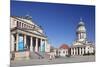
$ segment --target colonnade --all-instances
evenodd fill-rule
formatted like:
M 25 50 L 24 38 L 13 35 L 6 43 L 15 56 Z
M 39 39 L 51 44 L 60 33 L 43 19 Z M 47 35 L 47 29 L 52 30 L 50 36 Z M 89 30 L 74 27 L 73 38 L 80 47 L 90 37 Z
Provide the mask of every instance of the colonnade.
M 73 47 L 75 48 L 71 48 L 71 55 L 84 55 L 85 53 L 85 48 L 83 47 Z
M 19 47 L 18 46 L 19 46 L 19 37 L 22 36 L 23 39 L 23 51 L 24 49 L 29 49 L 32 52 L 35 51 L 35 52 L 39 52 L 39 51 L 45 51 L 45 46 L 46 46 L 46 39 L 42 39 L 43 38 L 33 37 L 33 36 L 29 36 L 25 34 L 21 34 L 21 35 L 19 33 L 17 33 L 10 36 L 13 36 L 10 38 L 15 39 L 13 40 L 13 43 L 11 43 L 12 45 L 11 46 L 13 46 L 11 47 L 11 51 L 19 51 Z M 26 42 L 29 41 L 29 43 Z M 13 38 L 12 37 L 13 37 Z M 12 40 L 11 40 L 12 41 Z M 35 42 L 34 42 L 35 41 Z

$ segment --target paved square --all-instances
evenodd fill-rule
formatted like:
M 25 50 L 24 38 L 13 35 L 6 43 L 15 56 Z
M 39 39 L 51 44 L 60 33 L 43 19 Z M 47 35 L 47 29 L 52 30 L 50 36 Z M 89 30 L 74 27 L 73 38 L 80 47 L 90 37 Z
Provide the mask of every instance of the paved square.
M 42 65 L 55 64 L 68 63 L 74 63 L 87 62 L 94 62 L 95 60 L 95 56 L 70 56 L 72 57 L 67 58 L 69 57 L 59 58 L 57 58 L 52 60 L 46 59 L 37 59 L 23 60 L 19 60 L 11 61 L 11 67 L 23 66 L 27 66 L 38 65 Z

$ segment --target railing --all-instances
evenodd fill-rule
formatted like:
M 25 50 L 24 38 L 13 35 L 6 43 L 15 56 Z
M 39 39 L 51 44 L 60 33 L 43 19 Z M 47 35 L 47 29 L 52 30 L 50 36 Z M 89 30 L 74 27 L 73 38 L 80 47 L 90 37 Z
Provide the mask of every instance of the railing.
M 44 58 L 42 55 L 37 52 L 35 52 L 40 58 Z

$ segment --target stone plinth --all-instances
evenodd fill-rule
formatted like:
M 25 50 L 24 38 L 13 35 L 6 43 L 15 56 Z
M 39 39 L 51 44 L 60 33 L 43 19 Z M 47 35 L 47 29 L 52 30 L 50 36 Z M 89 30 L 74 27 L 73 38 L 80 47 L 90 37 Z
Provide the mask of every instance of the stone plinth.
M 21 51 L 19 52 L 15 52 L 15 60 L 24 60 L 25 58 L 25 60 L 29 59 L 30 52 L 28 51 Z

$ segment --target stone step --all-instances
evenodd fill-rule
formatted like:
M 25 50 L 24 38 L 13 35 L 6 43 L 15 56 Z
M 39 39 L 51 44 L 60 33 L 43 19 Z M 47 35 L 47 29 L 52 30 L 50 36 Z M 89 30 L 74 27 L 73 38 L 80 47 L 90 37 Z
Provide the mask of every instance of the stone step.
M 30 59 L 39 59 L 39 56 L 34 52 L 30 52 Z
M 48 54 L 44 52 L 40 52 L 40 53 L 43 57 L 47 59 L 48 57 L 49 59 L 49 54 Z
M 45 59 L 49 58 L 49 55 L 47 53 L 43 52 L 30 52 L 30 59 L 40 59 L 47 58 Z

